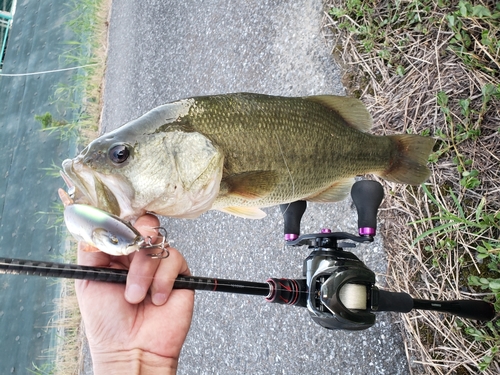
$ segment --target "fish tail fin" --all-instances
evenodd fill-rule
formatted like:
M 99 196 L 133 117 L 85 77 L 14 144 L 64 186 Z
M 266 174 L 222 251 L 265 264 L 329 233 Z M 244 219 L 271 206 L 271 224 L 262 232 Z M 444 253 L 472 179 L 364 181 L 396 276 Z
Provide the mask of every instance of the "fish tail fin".
M 396 154 L 391 161 L 390 165 L 380 176 L 389 181 L 413 185 L 418 185 L 424 182 L 430 176 L 430 171 L 426 165 L 428 161 L 429 156 L 436 141 L 432 138 L 415 135 L 393 135 L 388 137 L 396 144 Z

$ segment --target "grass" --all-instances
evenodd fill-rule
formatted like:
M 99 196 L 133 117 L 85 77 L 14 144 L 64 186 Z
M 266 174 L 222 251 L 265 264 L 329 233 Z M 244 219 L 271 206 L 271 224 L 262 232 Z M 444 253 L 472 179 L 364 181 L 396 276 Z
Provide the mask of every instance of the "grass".
M 389 264 L 388 287 L 410 293 L 416 298 L 449 300 L 474 298 L 489 300 L 500 310 L 500 56 L 500 5 L 495 1 L 402 0 L 393 2 L 370 0 L 331 0 L 329 4 L 328 23 L 338 37 L 334 54 L 345 70 L 344 82 L 352 95 L 359 97 L 367 104 L 374 119 L 377 134 L 415 133 L 434 137 L 438 141 L 429 161 L 433 173 L 429 182 L 418 188 L 385 183 L 387 195 L 381 215 L 383 219 L 383 231 Z M 415 311 L 395 318 L 400 320 L 412 373 L 417 374 L 499 374 L 500 370 L 498 349 L 500 345 L 500 324 L 498 320 L 484 324 L 433 312 Z
M 103 79 L 105 67 L 107 39 L 107 11 L 111 5 L 109 0 L 72 0 L 67 5 L 73 18 L 65 24 L 74 34 L 78 40 L 66 42 L 68 49 L 60 58 L 64 66 L 73 67 L 80 67 L 69 84 L 58 84 L 50 101 L 55 105 L 57 114 L 47 113 L 35 116 L 35 120 L 41 123 L 43 131 L 56 132 L 62 140 L 76 139 L 80 143 L 84 143 L 96 137 L 99 127 L 100 112 L 102 107 L 102 94 L 104 87 Z M 65 120 L 70 109 L 74 113 L 71 120 Z
M 74 0 L 68 5 L 73 18 L 67 24 L 77 39 L 68 43 L 68 50 L 61 58 L 66 66 L 81 66 L 70 85 L 58 85 L 51 100 L 57 109 L 55 114 L 47 113 L 35 116 L 35 120 L 40 122 L 42 131 L 56 132 L 61 140 L 75 140 L 79 143 L 85 143 L 96 136 L 98 131 L 102 104 L 103 82 L 106 58 L 108 18 L 111 5 L 109 0 Z M 58 335 L 57 346 L 55 350 L 55 360 L 40 367 L 35 367 L 29 371 L 36 374 L 59 374 L 63 375 L 78 374 L 81 367 L 82 351 L 81 318 L 75 292 L 73 281 L 63 279 L 61 283 L 61 296 L 56 302 L 56 318 L 54 324 Z M 63 225 L 62 218 L 63 207 L 58 203 L 50 213 L 42 213 L 52 228 L 58 229 Z M 68 239 L 63 261 L 76 264 L 76 243 Z M 58 166 L 54 165 L 46 171 L 49 176 L 60 178 Z M 71 121 L 64 120 L 69 109 L 76 114 Z

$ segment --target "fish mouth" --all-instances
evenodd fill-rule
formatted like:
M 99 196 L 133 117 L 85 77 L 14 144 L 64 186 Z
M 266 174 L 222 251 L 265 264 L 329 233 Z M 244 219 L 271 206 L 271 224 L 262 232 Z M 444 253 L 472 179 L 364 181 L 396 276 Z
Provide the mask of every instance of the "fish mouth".
M 101 174 L 88 167 L 77 157 L 76 159 L 65 159 L 62 164 L 63 172 L 61 174 L 71 192 L 74 190 L 73 199 L 75 203 L 88 204 L 124 219 L 131 220 L 138 218 L 137 210 L 133 207 L 134 191 L 126 179 L 115 175 L 107 175 Z
M 95 187 L 95 180 L 92 172 L 85 170 L 81 164 L 76 164 L 77 166 L 78 172 L 75 171 L 75 162 L 71 159 L 65 159 L 62 164 L 62 170 L 61 175 L 63 179 L 68 187 L 70 195 L 72 195 L 72 199 L 77 203 L 83 204 L 87 204 L 98 207 L 99 203 Z

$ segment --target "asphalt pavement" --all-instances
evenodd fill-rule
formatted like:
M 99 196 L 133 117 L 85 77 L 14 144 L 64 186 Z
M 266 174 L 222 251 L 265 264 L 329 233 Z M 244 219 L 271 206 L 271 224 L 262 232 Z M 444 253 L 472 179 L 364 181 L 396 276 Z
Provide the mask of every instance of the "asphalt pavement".
M 253 92 L 277 95 L 296 96 L 319 94 L 344 94 L 337 66 L 330 55 L 332 47 L 325 37 L 326 30 L 322 29 L 323 5 L 321 0 L 260 1 L 256 0 L 239 1 L 221 0 L 203 1 L 123 0 L 113 2 L 111 18 L 102 129 L 107 132 L 161 104 L 190 96 L 236 92 Z M 193 323 L 181 355 L 178 374 L 409 374 L 409 370 L 401 335 L 394 323 L 398 315 L 380 314 L 374 327 L 364 331 L 329 331 L 315 324 L 305 309 L 268 303 L 261 297 L 197 291 Z M 279 208 L 265 209 L 269 216 L 259 221 L 241 219 L 215 211 L 209 212 L 194 220 L 163 219 L 174 245 L 185 255 L 193 275 L 264 282 L 269 277 L 301 277 L 302 263 L 309 251 L 305 248 L 285 248 L 282 239 L 282 219 Z M 337 204 L 310 204 L 302 222 L 303 232 L 316 232 L 325 227 L 338 231 L 356 232 L 356 210 L 348 199 Z M 386 265 L 382 243 L 379 238 L 374 244 L 353 249 L 354 253 L 381 276 L 385 273 Z

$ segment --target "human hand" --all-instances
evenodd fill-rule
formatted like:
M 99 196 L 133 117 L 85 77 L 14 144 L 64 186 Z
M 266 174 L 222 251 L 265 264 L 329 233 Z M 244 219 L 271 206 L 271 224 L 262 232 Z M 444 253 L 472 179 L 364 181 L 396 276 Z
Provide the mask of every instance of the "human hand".
M 103 282 L 76 280 L 76 291 L 93 361 L 95 374 L 168 374 L 176 372 L 179 355 L 191 323 L 194 301 L 194 291 L 182 289 L 172 289 L 175 278 L 179 275 L 190 275 L 186 261 L 176 249 L 169 248 L 170 256 L 165 259 L 153 259 L 146 254 L 159 249 L 143 250 L 124 256 L 112 256 L 102 252 L 88 252 L 83 250 L 86 244 L 79 243 L 78 264 L 89 266 L 129 269 L 126 285 Z M 135 226 L 143 236 L 152 236 L 155 240 L 157 232 L 154 228 L 159 226 L 159 220 L 153 215 L 145 215 L 138 219 Z

